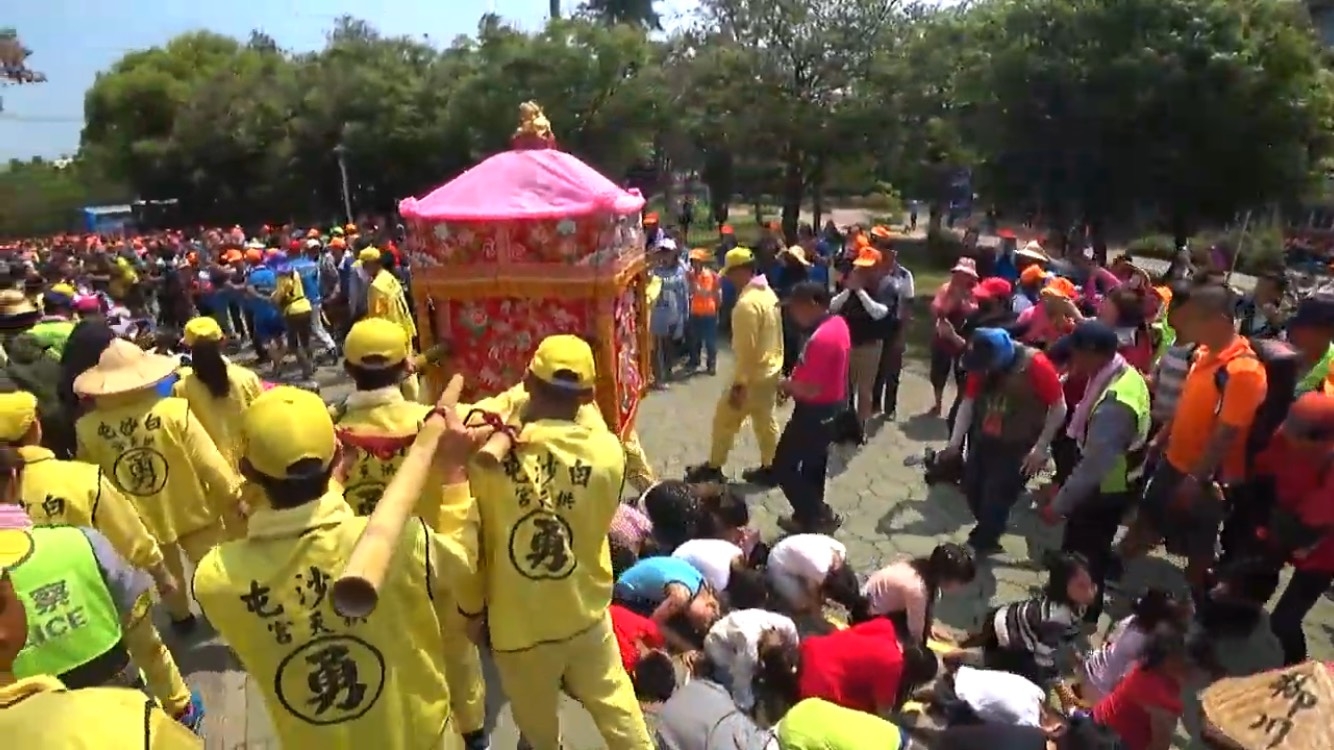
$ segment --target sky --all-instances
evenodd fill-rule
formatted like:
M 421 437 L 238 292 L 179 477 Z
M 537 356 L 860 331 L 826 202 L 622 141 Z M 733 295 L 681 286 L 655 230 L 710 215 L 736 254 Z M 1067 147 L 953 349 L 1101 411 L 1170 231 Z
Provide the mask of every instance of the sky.
M 1 0 L 0 27 L 13 27 L 32 52 L 28 66 L 49 76 L 45 84 L 0 87 L 0 161 L 37 156 L 51 158 L 73 154 L 79 145 L 84 94 L 100 71 L 108 68 L 128 51 L 160 45 L 181 33 L 203 29 L 245 39 L 254 28 L 269 34 L 286 50 L 305 51 L 322 48 L 325 34 L 337 17 L 348 14 L 366 20 L 388 35 L 427 35 L 445 45 L 460 34 L 473 34 L 482 15 L 491 11 L 524 29 L 537 30 L 545 22 L 549 0 L 378 0 L 371 2 L 348 0 L 228 0 L 224 3 L 183 0 Z M 669 20 L 690 10 L 692 0 L 658 0 L 658 11 Z M 577 0 L 563 0 L 567 14 L 578 4 Z

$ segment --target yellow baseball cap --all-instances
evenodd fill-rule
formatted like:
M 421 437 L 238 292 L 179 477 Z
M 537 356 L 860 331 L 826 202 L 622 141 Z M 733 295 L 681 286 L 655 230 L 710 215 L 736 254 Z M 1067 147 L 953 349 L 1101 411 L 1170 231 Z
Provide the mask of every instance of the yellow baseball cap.
M 57 283 L 51 287 L 50 291 L 59 294 L 72 298 L 77 297 L 77 290 L 69 284 L 65 283 Z
M 529 371 L 540 380 L 551 385 L 570 390 L 584 391 L 593 389 L 595 380 L 595 364 L 592 349 L 583 339 L 571 334 L 547 336 L 538 346 L 529 365 Z
M 753 252 L 749 248 L 741 247 L 737 247 L 728 251 L 724 256 L 723 273 L 727 272 L 741 266 L 755 263 L 755 257 Z
M 362 262 L 380 262 L 382 258 L 380 249 L 373 247 L 367 247 L 358 252 L 358 260 Z
M 346 361 L 356 366 L 371 369 L 387 369 L 403 362 L 409 357 L 409 345 L 405 332 L 402 327 L 384 318 L 366 318 L 353 325 L 344 341 L 344 352 Z
M 223 337 L 223 332 L 216 320 L 211 317 L 199 316 L 188 321 L 183 330 L 183 340 L 186 345 L 190 346 L 199 341 L 221 341 Z
M 9 392 L 0 395 L 0 440 L 10 442 L 17 441 L 25 435 L 36 420 L 38 403 L 36 396 L 26 391 Z
M 299 464 L 315 459 L 323 470 L 334 460 L 337 447 L 334 426 L 326 405 L 318 395 L 292 386 L 278 386 L 258 396 L 244 413 L 242 420 L 242 436 L 245 447 L 243 455 L 256 472 L 272 478 L 292 478 L 306 473 Z

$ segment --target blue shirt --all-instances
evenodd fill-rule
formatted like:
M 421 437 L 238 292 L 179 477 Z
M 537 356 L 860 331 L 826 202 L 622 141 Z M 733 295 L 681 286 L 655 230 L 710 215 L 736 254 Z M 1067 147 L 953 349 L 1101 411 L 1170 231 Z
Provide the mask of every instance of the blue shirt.
M 675 265 L 667 267 L 654 267 L 649 273 L 661 280 L 661 289 L 653 307 L 650 311 L 650 333 L 655 336 L 668 336 L 680 331 L 688 317 L 690 304 L 688 279 L 682 267 Z
M 290 265 L 291 269 L 296 271 L 301 281 L 304 295 L 314 306 L 322 303 L 322 294 L 319 265 L 313 260 L 304 257 L 292 261 Z
M 693 596 L 699 593 L 704 583 L 703 575 L 690 563 L 678 558 L 659 556 L 642 559 L 623 572 L 616 582 L 614 590 L 617 597 L 624 600 L 658 604 L 666 598 L 666 587 L 670 584 L 680 584 L 685 586 Z
M 264 266 L 260 266 L 251 270 L 248 275 L 247 283 L 258 291 L 264 298 L 247 297 L 246 303 L 256 316 L 278 316 L 279 312 L 276 306 L 268 296 L 276 290 L 277 278 L 275 271 L 271 268 Z

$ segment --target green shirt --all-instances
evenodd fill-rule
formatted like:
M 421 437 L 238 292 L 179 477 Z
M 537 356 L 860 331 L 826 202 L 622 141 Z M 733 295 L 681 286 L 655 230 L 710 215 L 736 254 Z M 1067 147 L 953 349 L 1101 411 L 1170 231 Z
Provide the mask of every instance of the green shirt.
M 897 750 L 904 747 L 906 736 L 895 724 L 875 715 L 843 707 L 818 698 L 807 698 L 790 709 L 777 727 L 780 750 Z
M 1297 383 L 1296 394 L 1300 395 L 1307 392 L 1319 390 L 1329 374 L 1332 360 L 1334 362 L 1334 345 L 1330 346 L 1316 365 Z

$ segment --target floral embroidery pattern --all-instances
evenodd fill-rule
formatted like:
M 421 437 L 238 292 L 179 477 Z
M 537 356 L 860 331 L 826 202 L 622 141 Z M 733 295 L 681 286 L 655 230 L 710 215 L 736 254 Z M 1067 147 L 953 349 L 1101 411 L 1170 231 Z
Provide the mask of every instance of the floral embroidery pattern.
M 445 303 L 449 310 L 442 317 L 441 336 L 455 343 L 453 361 L 457 370 L 466 373 L 465 399 L 470 401 L 495 394 L 520 382 L 539 342 L 546 336 L 565 333 L 584 335 L 589 327 L 591 305 L 581 300 L 490 298 Z
M 618 409 L 619 425 L 624 427 L 635 412 L 645 385 L 639 362 L 638 310 L 636 288 L 639 281 L 627 287 L 616 300 L 614 310 L 616 323 L 615 348 L 614 354 L 617 365 Z

